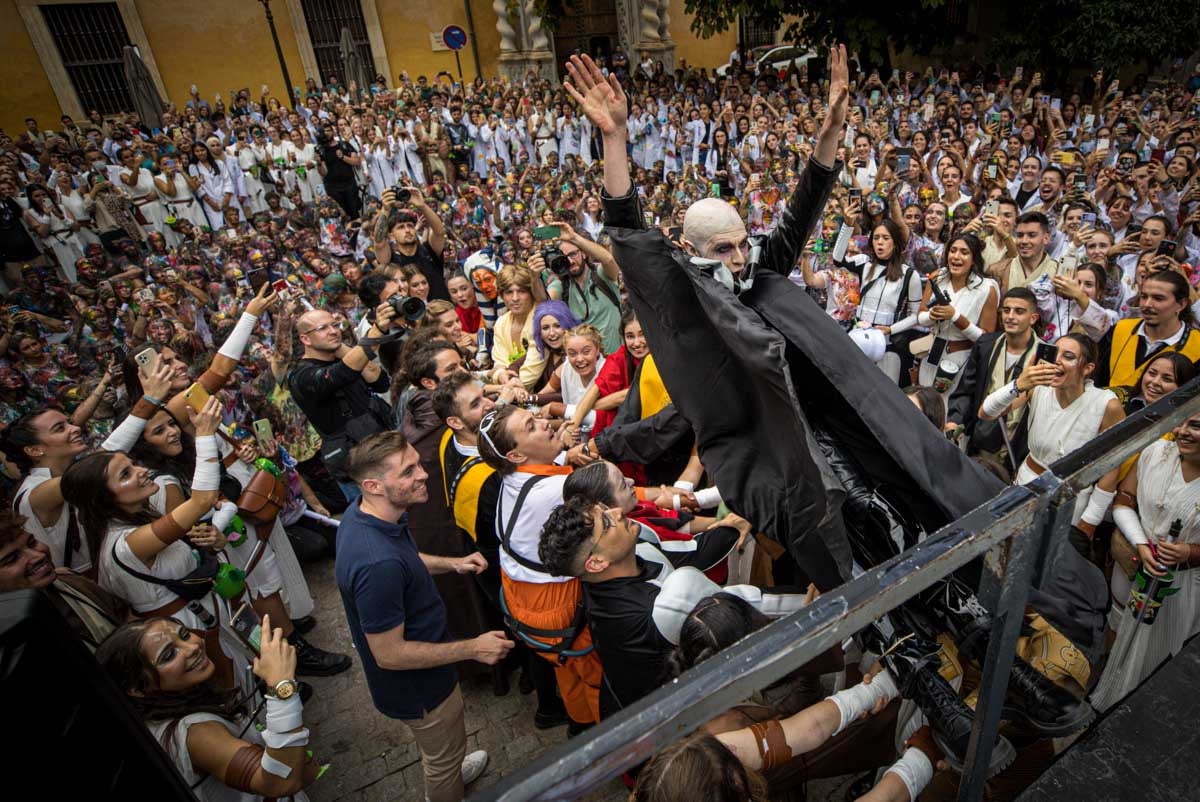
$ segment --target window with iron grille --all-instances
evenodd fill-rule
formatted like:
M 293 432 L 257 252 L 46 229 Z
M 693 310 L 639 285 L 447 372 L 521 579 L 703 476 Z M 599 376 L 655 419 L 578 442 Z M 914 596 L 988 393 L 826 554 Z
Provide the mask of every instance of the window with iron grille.
M 123 66 L 123 48 L 131 43 L 116 3 L 82 3 L 42 5 L 40 9 L 57 47 L 63 64 L 85 111 L 96 109 L 104 115 L 133 110 L 133 106 Z
M 375 68 L 360 0 L 302 0 L 302 5 L 322 83 L 326 85 L 335 77 L 347 84 L 340 48 L 341 29 L 348 28 L 351 38 L 368 73 L 373 77 L 375 73 Z
M 762 24 L 752 17 L 741 16 L 739 28 L 739 46 L 745 52 L 757 47 L 771 45 L 776 43 L 776 29 Z

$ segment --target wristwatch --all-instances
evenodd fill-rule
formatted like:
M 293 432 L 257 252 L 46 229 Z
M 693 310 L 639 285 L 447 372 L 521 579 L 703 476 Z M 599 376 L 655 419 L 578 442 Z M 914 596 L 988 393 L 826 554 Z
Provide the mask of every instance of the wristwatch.
M 297 682 L 293 679 L 283 679 L 272 688 L 268 688 L 265 692 L 266 696 L 283 700 L 287 699 L 294 695 L 298 687 Z
M 584 439 L 582 446 L 582 453 L 585 455 L 591 457 L 592 453 L 590 446 L 590 440 Z

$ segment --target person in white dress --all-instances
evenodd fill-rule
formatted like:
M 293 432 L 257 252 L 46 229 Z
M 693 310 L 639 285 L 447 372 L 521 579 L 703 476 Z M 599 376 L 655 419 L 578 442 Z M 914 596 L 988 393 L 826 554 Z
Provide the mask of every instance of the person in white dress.
M 378 198 L 382 197 L 382 193 L 396 184 L 398 177 L 391 145 L 387 137 L 378 135 L 370 128 L 364 133 L 365 145 L 363 152 L 370 196 Z
M 1116 638 L 1109 661 L 1090 700 L 1099 711 L 1107 710 L 1140 685 L 1165 659 L 1178 653 L 1188 639 L 1200 632 L 1200 572 L 1191 569 L 1200 562 L 1200 468 L 1200 416 L 1192 416 L 1173 431 L 1174 440 L 1160 439 L 1141 452 L 1135 469 L 1123 479 L 1112 515 L 1121 535 L 1138 554 L 1140 567 L 1152 577 L 1164 577 L 1168 570 L 1175 574 L 1171 585 L 1178 591 L 1168 596 L 1154 595 L 1162 601 L 1159 607 L 1150 606 L 1143 618 L 1152 618 L 1152 623 L 1137 623 L 1140 604 L 1128 604 L 1128 588 L 1111 615 L 1117 619 Z M 1180 527 L 1176 541 L 1167 537 L 1176 521 Z M 1117 568 L 1113 576 L 1125 577 Z
M 996 329 L 1000 292 L 996 281 L 986 276 L 981 243 L 976 237 L 958 236 L 951 240 L 944 253 L 943 269 L 932 277 L 932 283 L 927 288 L 917 320 L 918 325 L 930 329 L 935 338 L 931 351 L 920 365 L 919 382 L 922 386 L 933 387 L 946 399 L 957 385 L 972 345 L 981 336 Z M 950 304 L 936 304 L 933 293 L 934 285 Z
M 199 180 L 200 185 L 197 194 L 201 200 L 208 224 L 214 233 L 226 227 L 223 210 L 233 204 L 235 189 L 229 169 L 224 165 L 214 160 L 213 154 L 207 145 L 198 142 L 193 145 L 192 151 L 193 161 L 188 167 L 189 175 Z
M 172 155 L 164 154 L 159 157 L 159 175 L 153 179 L 166 211 L 168 221 L 172 216 L 178 219 L 185 219 L 198 228 L 205 226 L 208 222 L 199 199 L 196 195 L 200 185 L 199 179 L 179 169 L 178 163 Z M 169 246 L 176 247 L 180 241 L 178 233 L 169 224 L 165 235 Z
M 236 154 L 238 164 L 242 171 L 247 195 L 249 199 L 249 208 L 244 210 L 248 214 L 267 211 L 265 196 L 266 191 L 263 172 L 268 167 L 267 144 L 264 130 L 256 125 L 251 132 L 251 141 L 237 143 Z
M 258 653 L 252 670 L 267 689 L 261 728 L 255 726 L 253 699 L 220 684 L 218 669 L 203 638 L 173 618 L 158 617 L 126 624 L 111 634 L 97 649 L 97 661 L 145 722 L 196 797 L 203 802 L 255 802 L 286 797 L 301 802 L 308 800 L 302 790 L 316 780 L 321 770 L 310 755 L 310 731 L 303 723 L 303 705 L 295 679 L 296 651 L 267 617 L 260 621 Z
M 157 232 L 164 235 L 167 228 L 165 221 L 165 209 L 161 203 L 150 171 L 141 161 L 131 148 L 122 148 L 118 153 L 118 159 L 122 166 L 118 173 L 119 186 L 131 200 L 135 208 L 135 213 L 140 215 L 144 222 L 146 233 Z
M 317 159 L 315 145 L 305 139 L 305 128 L 295 128 L 289 134 L 291 142 L 291 154 L 288 161 L 292 166 L 291 174 L 295 179 L 295 184 L 300 190 L 302 199 L 306 203 L 311 203 L 323 193 L 323 187 L 317 166 Z
M 52 251 L 59 265 L 59 269 L 71 284 L 77 281 L 75 262 L 83 256 L 83 248 L 76 235 L 78 225 L 68 212 L 58 205 L 47 188 L 39 184 L 31 184 L 26 187 L 26 197 L 29 207 L 24 213 L 25 225 L 40 238 L 44 249 Z
M 1113 392 L 1095 386 L 1089 379 L 1095 369 L 1097 350 L 1093 341 L 1084 334 L 1068 334 L 1057 340 L 1056 361 L 1030 360 L 1016 379 L 985 397 L 979 412 L 980 419 L 995 420 L 1022 405 L 1028 405 L 1028 456 L 1018 469 L 1014 484 L 1027 485 L 1059 459 L 1076 450 L 1125 417 L 1123 405 Z M 1071 523 L 1090 538 L 1103 520 L 1116 493 L 1119 466 L 1103 476 L 1092 488 L 1079 493 Z
M 95 223 L 92 217 L 92 205 L 88 201 L 85 190 L 76 185 L 76 177 L 65 171 L 57 173 L 55 184 L 55 198 L 59 207 L 78 224 L 77 237 L 81 246 L 85 247 L 90 244 L 100 244 L 101 241 L 95 229 Z M 78 176 L 78 180 L 82 181 L 85 176 Z

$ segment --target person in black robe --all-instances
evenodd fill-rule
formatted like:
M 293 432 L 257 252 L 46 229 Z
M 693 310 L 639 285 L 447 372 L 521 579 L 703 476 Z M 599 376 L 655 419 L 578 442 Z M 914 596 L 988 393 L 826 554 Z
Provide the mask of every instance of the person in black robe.
M 787 547 L 807 577 L 825 592 L 854 576 L 854 566 L 872 567 L 992 498 L 1004 486 L 934 431 L 902 392 L 865 358 L 840 327 L 787 278 L 823 210 L 841 167 L 836 158 L 848 104 L 848 79 L 844 46 L 832 51 L 829 106 L 814 151 L 776 229 L 769 236 L 750 238 L 737 212 L 723 200 L 707 198 L 692 204 L 685 216 L 681 242 L 670 242 L 658 229 L 646 229 L 625 157 L 627 102 L 616 78 L 605 78 L 588 57 L 572 57 L 566 88 L 605 139 L 603 204 L 614 253 L 672 402 L 694 430 L 699 454 L 729 507 Z M 931 721 L 952 766 L 964 756 L 972 715 L 930 665 L 928 647 L 919 645 L 939 629 L 969 635 L 990 627 L 967 588 L 952 578 L 931 593 L 893 612 L 863 633 L 867 646 L 881 652 L 893 644 L 888 666 Z M 1034 671 L 1018 664 L 1026 711 L 1046 710 L 1041 729 L 1077 729 L 1088 713 Z M 995 749 L 997 767 L 1012 756 L 1011 746 Z M 906 629 L 920 637 L 902 638 Z

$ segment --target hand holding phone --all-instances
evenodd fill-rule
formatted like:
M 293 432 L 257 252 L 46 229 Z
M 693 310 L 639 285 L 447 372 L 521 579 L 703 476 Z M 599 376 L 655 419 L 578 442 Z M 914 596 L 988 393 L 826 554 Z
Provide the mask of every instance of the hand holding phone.
M 159 354 L 153 347 L 147 347 L 140 351 L 135 356 L 135 362 L 138 366 L 140 371 L 143 375 L 148 377 L 153 373 L 158 361 Z
M 1057 350 L 1056 346 L 1046 343 L 1038 343 L 1035 350 L 1038 363 L 1055 364 L 1057 360 Z
M 186 405 L 198 414 L 202 411 L 210 396 L 205 388 L 197 382 L 192 384 L 184 393 L 184 398 Z

